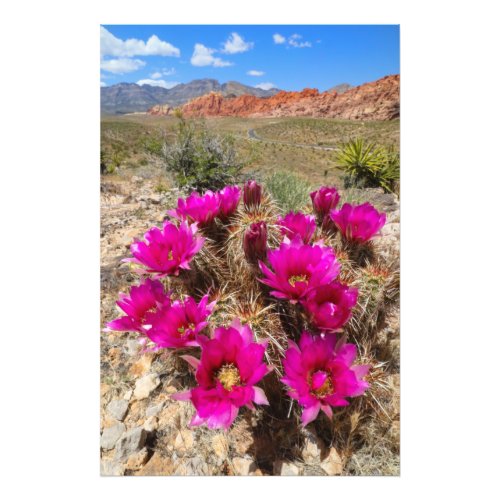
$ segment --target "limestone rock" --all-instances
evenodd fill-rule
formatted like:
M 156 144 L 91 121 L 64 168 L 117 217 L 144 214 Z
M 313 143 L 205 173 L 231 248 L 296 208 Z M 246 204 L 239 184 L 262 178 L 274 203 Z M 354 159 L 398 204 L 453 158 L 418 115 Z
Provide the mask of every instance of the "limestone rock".
M 149 406 L 146 410 L 146 417 L 151 417 L 156 416 L 160 413 L 163 408 L 164 404 L 164 402 L 158 403 L 160 404 Z
M 191 450 L 193 446 L 194 440 L 194 436 L 192 431 L 188 429 L 182 429 L 177 435 L 174 442 L 174 448 L 179 452 L 183 454 Z
M 137 452 L 130 455 L 127 460 L 126 465 L 126 469 L 133 470 L 137 470 L 141 468 L 146 462 L 148 458 L 148 452 L 147 448 L 143 448 Z
M 128 401 L 123 399 L 121 400 L 114 400 L 109 403 L 107 407 L 107 411 L 111 416 L 117 420 L 122 421 L 126 414 L 128 407 Z
M 257 469 L 257 465 L 252 459 L 248 458 L 243 458 L 237 457 L 232 460 L 233 469 L 236 475 L 249 475 Z
M 124 473 L 124 469 L 125 469 L 124 465 L 120 463 L 113 460 L 101 460 L 100 468 L 100 472 L 101 476 L 122 476 Z
M 135 387 L 134 393 L 134 397 L 138 400 L 144 399 L 148 397 L 152 391 L 156 389 L 159 386 L 160 382 L 158 375 L 153 373 L 154 374 L 148 374 L 137 380 Z
M 335 475 L 339 475 L 343 472 L 343 467 L 342 460 L 335 448 L 331 448 L 326 458 L 321 462 L 320 466 L 327 474 L 331 476 Z
M 115 458 L 118 460 L 122 460 L 139 451 L 143 448 L 147 437 L 147 432 L 141 427 L 137 427 L 130 430 L 121 436 L 115 447 Z
M 300 470 L 298 466 L 293 463 L 280 460 L 277 460 L 273 465 L 273 471 L 274 475 L 285 476 L 296 476 L 300 475 Z
M 306 464 L 312 464 L 320 461 L 325 449 L 324 444 L 314 431 L 310 430 L 305 430 L 304 442 L 302 450 L 302 458 Z
M 136 475 L 143 476 L 166 476 L 172 474 L 174 469 L 174 463 L 170 457 L 163 457 L 157 451 L 150 459 L 143 468 L 139 470 Z
M 143 425 L 144 429 L 149 433 L 156 431 L 158 427 L 158 418 L 154 416 L 152 416 L 147 418 Z
M 115 425 L 105 428 L 102 433 L 100 443 L 101 448 L 105 450 L 109 450 L 114 448 L 116 443 L 120 438 L 124 432 L 126 428 L 123 423 L 120 422 Z

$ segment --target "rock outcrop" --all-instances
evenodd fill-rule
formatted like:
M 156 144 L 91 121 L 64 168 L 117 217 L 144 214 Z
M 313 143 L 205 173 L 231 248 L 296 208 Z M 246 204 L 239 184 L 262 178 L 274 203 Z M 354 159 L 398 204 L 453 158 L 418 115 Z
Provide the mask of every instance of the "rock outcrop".
M 281 91 L 270 97 L 259 97 L 247 94 L 234 97 L 224 97 L 221 93 L 213 92 L 193 99 L 182 106 L 182 112 L 186 117 L 220 116 L 284 117 L 291 116 L 327 117 L 357 120 L 391 120 L 399 117 L 399 75 L 391 75 L 370 83 L 364 84 L 341 93 L 328 91 L 320 94 L 317 89 L 307 88 L 299 92 L 291 92 Z M 161 106 L 156 106 L 148 111 L 152 114 L 170 114 L 171 110 L 167 107 L 163 112 Z

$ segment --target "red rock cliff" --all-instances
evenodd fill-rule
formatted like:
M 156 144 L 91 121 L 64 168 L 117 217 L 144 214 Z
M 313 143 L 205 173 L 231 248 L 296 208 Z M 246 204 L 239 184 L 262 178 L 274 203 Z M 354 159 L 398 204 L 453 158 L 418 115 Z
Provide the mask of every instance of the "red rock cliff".
M 306 88 L 300 92 L 290 92 L 282 91 L 271 97 L 263 98 L 247 95 L 230 98 L 215 93 L 211 93 L 194 99 L 182 106 L 182 113 L 188 117 L 215 116 L 277 116 L 298 116 L 329 117 L 358 120 L 390 120 L 399 117 L 399 75 L 392 75 L 351 89 L 341 94 L 334 92 L 319 93 L 317 89 Z M 149 112 L 156 114 L 162 114 L 153 108 Z

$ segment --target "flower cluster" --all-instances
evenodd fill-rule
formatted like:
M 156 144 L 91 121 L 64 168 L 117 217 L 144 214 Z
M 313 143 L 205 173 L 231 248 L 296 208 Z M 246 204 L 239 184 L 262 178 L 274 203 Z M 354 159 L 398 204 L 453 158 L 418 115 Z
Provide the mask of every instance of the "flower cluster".
M 233 186 L 227 186 L 217 193 L 207 190 L 204 195 L 194 192 L 185 199 L 179 197 L 176 209 L 167 211 L 168 215 L 176 219 L 185 220 L 198 223 L 200 226 L 208 226 L 218 217 L 224 220 L 233 215 L 237 208 L 241 197 L 241 191 L 239 187 L 235 185 Z
M 275 299 L 288 301 L 298 312 L 303 321 L 298 338 L 290 331 L 289 346 L 282 358 L 272 361 L 283 365 L 284 376 L 279 380 L 288 387 L 288 395 L 302 406 L 302 424 L 306 425 L 317 417 L 321 409 L 331 419 L 333 407 L 348 405 L 348 399 L 363 394 L 370 385 L 364 379 L 370 366 L 354 364 L 357 348 L 336 335 L 350 319 L 358 297 L 358 290 L 339 280 L 341 268 L 334 249 L 314 235 L 328 233 L 326 220 L 335 225 L 343 240 L 364 244 L 377 234 L 385 222 L 385 216 L 368 204 L 353 206 L 346 203 L 337 211 L 340 195 L 334 187 L 322 187 L 311 194 L 312 208 L 318 219 L 318 227 L 315 216 L 296 211 L 267 220 L 258 220 L 264 212 L 255 210 L 268 201 L 262 198 L 262 187 L 256 181 L 248 181 L 243 188 L 243 208 L 251 215 L 241 220 L 242 212 L 237 212 L 242 190 L 237 186 L 228 186 L 217 192 L 193 193 L 185 199 L 179 198 L 176 209 L 167 212 L 176 221 L 165 221 L 162 229 L 155 227 L 146 232 L 144 239 L 135 241 L 130 248 L 133 257 L 125 260 L 132 263 L 136 272 L 150 275 L 139 284 L 131 287 L 129 295 L 121 294 L 117 304 L 124 314 L 106 325 L 108 330 L 137 332 L 154 349 L 199 349 L 199 357 L 184 353 L 182 358 L 195 369 L 196 386 L 185 392 L 174 395 L 174 399 L 190 401 L 196 410 L 190 425 L 206 424 L 210 428 L 229 428 L 243 406 L 254 411 L 255 405 L 270 404 L 263 389 L 257 385 L 273 368 L 263 360 L 268 355 L 266 341 L 261 341 L 250 325 L 235 318 L 229 327 L 214 324 L 215 312 L 224 307 L 209 299 L 209 292 L 202 296 L 189 278 L 191 261 L 204 245 L 205 237 L 197 235 L 198 227 L 209 237 L 215 219 L 241 225 L 239 251 L 251 265 L 245 264 L 254 286 L 266 289 L 259 282 L 270 288 L 269 295 Z M 278 247 L 268 242 L 268 233 L 278 227 L 282 240 Z M 171 288 L 167 290 L 161 280 L 166 277 Z M 214 285 L 211 281 L 206 287 L 210 291 Z

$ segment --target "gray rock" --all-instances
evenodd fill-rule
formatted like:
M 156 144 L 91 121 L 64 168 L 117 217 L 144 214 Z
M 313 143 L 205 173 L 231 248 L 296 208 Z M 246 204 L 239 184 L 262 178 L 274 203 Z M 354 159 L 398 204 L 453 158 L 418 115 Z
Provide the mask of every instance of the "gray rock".
M 124 465 L 117 462 L 113 460 L 101 460 L 100 468 L 100 472 L 101 476 L 123 476 L 125 468 Z
M 204 460 L 199 457 L 194 457 L 181 464 L 176 468 L 175 473 L 177 475 L 198 476 L 205 475 L 209 475 L 209 469 L 207 464 Z
M 304 442 L 302 450 L 302 458 L 306 464 L 312 464 L 321 461 L 321 456 L 325 451 L 325 446 L 321 440 L 314 431 L 306 429 L 304 432 Z
M 159 413 L 160 413 L 163 408 L 164 404 L 164 402 L 163 402 L 156 405 L 150 406 L 146 409 L 146 417 L 150 417 L 155 416 Z
M 237 475 L 249 475 L 257 469 L 257 465 L 252 459 L 248 458 L 243 458 L 237 457 L 232 460 L 234 470 Z
M 273 463 L 273 469 L 274 475 L 285 476 L 296 476 L 300 475 L 300 470 L 298 466 L 293 463 L 287 462 L 280 460 Z
M 120 400 L 114 400 L 109 403 L 107 407 L 107 412 L 114 418 L 122 422 L 127 412 L 128 406 L 128 401 L 124 399 Z
M 122 460 L 135 453 L 141 450 L 145 443 L 147 436 L 147 432 L 142 427 L 138 427 L 128 431 L 120 438 L 115 447 L 115 460 Z
M 128 339 L 127 342 L 127 352 L 129 356 L 135 356 L 139 351 L 141 347 L 139 343 L 136 339 Z
M 160 383 L 160 380 L 157 374 L 152 373 L 145 376 L 137 380 L 135 386 L 134 395 L 137 400 L 139 400 L 147 398 L 153 390 L 157 388 Z
M 100 444 L 102 449 L 107 450 L 114 449 L 115 445 L 122 435 L 126 429 L 123 423 L 120 422 L 115 425 L 104 429 L 101 435 L 101 439 Z

